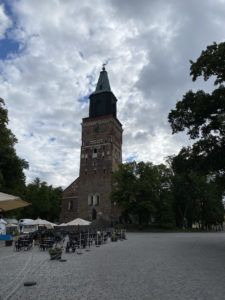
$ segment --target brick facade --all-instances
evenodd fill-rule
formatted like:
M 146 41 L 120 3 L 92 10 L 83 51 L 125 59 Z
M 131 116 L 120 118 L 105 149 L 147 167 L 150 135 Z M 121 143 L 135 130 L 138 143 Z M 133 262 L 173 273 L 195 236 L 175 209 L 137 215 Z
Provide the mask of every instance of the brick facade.
M 112 174 L 122 161 L 122 125 L 117 119 L 114 114 L 108 114 L 95 117 L 84 118 L 82 122 L 82 141 L 80 157 L 80 173 L 78 178 L 69 186 L 64 190 L 62 199 L 61 222 L 67 222 L 77 217 L 78 217 L 88 220 L 97 220 L 106 222 L 110 224 L 117 222 L 120 214 L 120 210 L 110 202 L 109 195 L 112 188 Z

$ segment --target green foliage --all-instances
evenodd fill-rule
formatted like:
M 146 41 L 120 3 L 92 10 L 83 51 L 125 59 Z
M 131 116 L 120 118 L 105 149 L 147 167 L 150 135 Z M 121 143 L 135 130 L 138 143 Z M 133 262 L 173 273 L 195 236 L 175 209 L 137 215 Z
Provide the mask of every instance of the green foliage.
M 145 226 L 150 224 L 156 228 L 172 229 L 176 227 L 181 228 L 191 228 L 193 224 L 199 224 L 202 229 L 210 228 L 213 225 L 222 224 L 224 217 L 224 211 L 222 201 L 222 190 L 212 177 L 205 175 L 204 171 L 200 172 L 198 169 L 198 164 L 192 159 L 192 148 L 183 148 L 177 156 L 170 157 L 170 167 L 163 165 L 154 165 L 150 163 L 139 162 L 141 163 L 132 162 L 121 164 L 113 176 L 114 185 L 111 194 L 111 200 L 116 203 L 122 210 L 122 221 L 126 223 L 137 223 L 144 228 Z
M 225 131 L 224 122 L 225 120 L 223 114 L 225 111 L 225 103 L 224 99 L 225 91 L 225 87 L 221 86 L 219 88 L 213 91 L 211 95 L 201 90 L 195 93 L 191 91 L 187 92 L 184 96 L 182 101 L 178 101 L 176 105 L 176 109 L 171 111 L 169 115 L 169 121 L 171 125 L 174 134 L 175 133 L 188 129 L 187 133 L 191 139 L 202 138 L 207 138 L 212 134 L 220 137 L 224 135 Z
M 171 176 L 167 168 L 163 165 L 155 166 L 147 161 L 147 163 L 141 162 L 140 163 L 132 162 L 120 165 L 118 170 L 113 174 L 114 185 L 111 194 L 111 198 L 112 202 L 116 202 L 122 209 L 123 213 L 122 214 L 124 221 L 132 220 L 137 220 L 139 224 L 147 224 L 153 221 L 158 222 L 159 226 L 164 226 L 169 227 L 174 225 L 174 216 L 172 212 L 172 204 L 171 195 L 168 196 L 170 188 Z
M 111 239 L 112 242 L 117 242 L 118 238 L 116 234 L 112 234 Z
M 196 62 L 191 61 L 191 75 L 194 82 L 199 76 L 204 76 L 204 80 L 208 80 L 211 76 L 215 76 L 215 85 L 221 85 L 211 93 L 206 93 L 202 90 L 195 92 L 189 91 L 184 95 L 182 100 L 177 102 L 176 109 L 170 111 L 168 118 L 172 129 L 173 134 L 186 130 L 191 139 L 197 139 L 191 149 L 186 149 L 189 153 L 189 158 L 190 163 L 197 163 L 198 169 L 201 173 L 203 170 L 205 175 L 213 175 L 215 180 L 225 192 L 225 157 L 224 153 L 225 147 L 225 88 L 222 84 L 225 80 L 225 71 L 224 67 L 225 59 L 225 43 L 215 44 L 208 46 L 206 50 L 202 52 Z
M 15 136 L 8 127 L 8 111 L 4 107 L 4 101 L 0 97 L 0 142 L 1 140 L 0 147 L 0 190 L 3 192 L 16 195 L 23 197 L 25 190 L 25 176 L 22 170 L 28 168 L 28 163 L 24 160 L 18 157 L 14 148 L 17 141 Z
M 155 204 L 155 213 L 154 217 L 156 226 L 157 225 L 157 223 L 160 228 L 168 228 L 166 229 L 173 228 L 175 225 L 175 215 L 173 211 L 173 195 L 171 191 L 172 178 L 173 174 L 171 169 L 166 166 L 162 164 L 155 166 L 156 173 L 154 174 L 157 176 L 158 186 L 158 200 Z
M 48 251 L 50 255 L 55 254 L 63 253 L 62 252 L 62 248 L 60 247 L 56 247 L 54 248 L 50 248 Z
M 32 204 L 29 206 L 24 208 L 21 214 L 27 217 L 36 219 L 38 217 L 54 222 L 58 220 L 60 212 L 60 208 L 62 193 L 61 187 L 54 188 L 50 185 L 49 187 L 45 182 L 40 182 L 40 178 L 36 178 L 32 184 L 28 184 L 26 191 L 25 197 L 25 201 L 26 201 Z
M 190 74 L 192 78 L 194 82 L 199 76 L 204 76 L 204 81 L 208 80 L 211 76 L 216 76 L 216 79 L 214 83 L 215 85 L 223 83 L 225 80 L 225 71 L 224 67 L 225 63 L 225 44 L 224 42 L 217 45 L 218 44 L 214 42 L 212 45 L 207 46 L 207 49 L 203 51 L 202 52 L 200 56 L 197 60 L 198 61 L 194 62 L 190 59 L 191 66 L 191 70 Z
M 51 260 L 56 260 L 61 259 L 62 252 L 62 248 L 58 247 L 54 247 L 56 248 L 50 248 L 48 251 L 51 258 Z
M 215 182 L 213 177 L 205 175 L 204 170 L 199 171 L 198 162 L 192 156 L 192 148 L 183 148 L 178 155 L 172 158 L 172 168 L 174 173 L 172 185 L 172 190 L 174 198 L 174 206 L 176 217 L 176 225 L 183 228 L 188 227 L 190 228 L 194 223 L 198 223 L 201 227 L 203 229 L 212 225 L 221 224 L 224 218 L 224 211 L 222 201 L 222 188 Z

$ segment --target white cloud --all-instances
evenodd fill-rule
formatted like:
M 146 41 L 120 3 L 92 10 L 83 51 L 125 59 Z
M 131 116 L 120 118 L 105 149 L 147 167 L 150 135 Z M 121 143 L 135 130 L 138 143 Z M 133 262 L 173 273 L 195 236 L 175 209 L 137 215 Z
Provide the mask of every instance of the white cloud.
M 136 155 L 134 159 L 161 163 L 165 156 L 178 152 L 181 146 L 191 142 L 183 135 L 172 136 L 167 119 L 168 112 L 189 88 L 198 89 L 203 81 L 192 83 L 189 74 L 189 59 L 195 59 L 208 44 L 215 40 L 219 42 L 224 39 L 224 33 L 220 30 L 225 26 L 223 17 L 224 7 L 221 1 L 174 1 L 169 3 L 165 0 L 150 1 L 118 0 L 109 1 L 103 0 L 87 1 L 48 1 L 20 0 L 11 3 L 16 24 L 10 32 L 10 37 L 20 44 L 20 52 L 12 54 L 8 60 L 0 60 L 0 96 L 5 99 L 9 112 L 10 126 L 19 141 L 17 148 L 18 154 L 29 162 L 31 168 L 25 173 L 29 182 L 37 176 L 51 184 L 66 186 L 78 176 L 80 154 L 82 117 L 88 117 L 88 103 L 77 100 L 88 95 L 94 90 L 102 63 L 109 60 L 107 68 L 112 90 L 118 99 L 118 117 L 124 129 L 123 159 Z M 209 83 L 206 88 L 210 89 Z
M 4 6 L 2 3 L 0 6 L 0 39 L 4 39 L 5 37 L 6 32 L 9 27 L 12 26 L 12 22 L 9 17 L 5 14 L 4 7 Z

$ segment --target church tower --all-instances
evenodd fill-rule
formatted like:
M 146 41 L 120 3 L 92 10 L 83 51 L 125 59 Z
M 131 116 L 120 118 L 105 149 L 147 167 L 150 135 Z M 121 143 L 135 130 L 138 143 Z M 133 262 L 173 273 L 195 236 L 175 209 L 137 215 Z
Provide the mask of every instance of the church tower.
M 111 203 L 109 196 L 112 188 L 112 174 L 117 168 L 122 161 L 122 126 L 117 117 L 117 100 L 111 90 L 107 73 L 103 65 L 95 91 L 90 95 L 89 110 L 89 117 L 82 120 L 82 139 L 80 159 L 80 172 L 79 176 L 63 193 L 61 217 L 61 221 L 66 222 L 77 217 L 97 222 L 103 221 L 109 224 L 117 222 L 119 217 L 119 210 L 115 205 Z

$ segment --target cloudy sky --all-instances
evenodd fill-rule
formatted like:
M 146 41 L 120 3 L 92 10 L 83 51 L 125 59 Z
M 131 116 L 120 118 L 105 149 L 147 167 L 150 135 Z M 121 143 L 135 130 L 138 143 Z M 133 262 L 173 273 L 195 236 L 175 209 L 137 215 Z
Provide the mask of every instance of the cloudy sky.
M 206 47 L 214 41 L 221 42 L 225 40 L 225 0 L 65 0 L 11 0 L 9 1 L 0 1 L 0 97 L 4 99 L 9 113 L 9 126 L 20 142 L 16 145 L 17 154 L 29 162 L 29 170 L 25 172 L 29 184 L 36 176 L 49 184 L 66 187 L 78 176 L 81 139 L 81 119 L 88 116 L 88 96 L 95 89 L 102 63 L 107 63 L 106 67 L 112 90 L 118 99 L 118 118 L 123 125 L 123 161 L 150 161 L 156 164 L 163 162 L 166 156 L 178 153 L 180 147 L 191 143 L 184 134 L 172 135 L 167 119 L 168 113 L 189 89 L 196 90 L 201 89 L 208 90 L 212 89 L 212 83 L 199 80 L 193 84 L 189 75 L 190 59 L 195 60 Z

